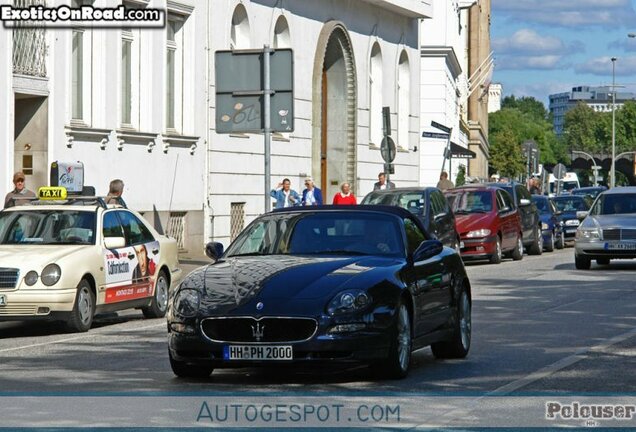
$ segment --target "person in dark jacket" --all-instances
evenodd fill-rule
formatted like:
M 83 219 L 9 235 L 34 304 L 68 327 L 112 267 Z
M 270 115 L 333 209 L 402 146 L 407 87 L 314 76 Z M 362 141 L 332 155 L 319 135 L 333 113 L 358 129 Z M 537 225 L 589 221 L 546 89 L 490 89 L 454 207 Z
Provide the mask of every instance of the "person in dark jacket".
M 315 186 L 312 178 L 305 178 L 305 188 L 302 193 L 302 206 L 312 206 L 323 205 L 323 199 L 321 190 Z
M 386 173 L 382 172 L 378 174 L 378 180 L 379 181 L 374 184 L 374 191 L 377 190 L 392 189 L 396 188 L 394 183 L 389 181 L 387 184 L 386 179 Z

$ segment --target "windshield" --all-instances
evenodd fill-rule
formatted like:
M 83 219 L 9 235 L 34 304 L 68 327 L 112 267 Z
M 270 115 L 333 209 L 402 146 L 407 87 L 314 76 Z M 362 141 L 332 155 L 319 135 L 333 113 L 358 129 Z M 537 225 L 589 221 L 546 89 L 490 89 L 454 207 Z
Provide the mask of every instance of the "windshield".
M 584 200 L 579 197 L 564 198 L 560 197 L 553 200 L 555 205 L 559 211 L 565 212 L 588 211 L 589 207 Z
M 404 256 L 405 251 L 398 219 L 391 215 L 356 212 L 311 213 L 271 215 L 258 219 L 239 235 L 237 239 L 228 249 L 226 257 L 246 255 L 327 255 L 331 254 L 360 255 Z
M 369 205 L 381 205 L 398 206 L 410 211 L 412 214 L 424 214 L 426 207 L 424 200 L 424 196 L 423 192 L 412 192 L 376 193 L 372 192 L 363 199 L 362 204 Z
M 560 191 L 570 191 L 579 187 L 578 183 L 574 181 L 561 181 L 560 184 Z M 552 181 L 549 185 L 550 193 L 555 193 L 556 191 L 556 183 Z
M 95 232 L 96 216 L 95 212 L 83 211 L 41 210 L 30 210 L 26 211 L 0 212 L 0 244 L 27 244 L 50 245 L 88 244 L 95 244 Z
M 595 203 L 591 213 L 595 215 L 602 215 L 625 214 L 636 213 L 636 194 L 626 194 L 608 194 L 600 195 Z
M 594 198 L 604 191 L 603 189 L 586 189 L 582 190 L 576 190 L 572 191 L 572 195 L 583 196 L 588 196 L 592 198 Z
M 546 199 L 536 199 L 533 195 L 532 202 L 534 203 L 541 214 L 550 213 L 550 209 L 548 200 Z
M 492 195 L 490 191 L 474 191 L 466 190 L 464 191 L 460 191 L 456 193 L 451 193 L 447 195 L 448 199 L 452 204 L 454 212 L 459 214 L 466 213 L 484 213 L 492 211 L 493 207 L 492 202 Z

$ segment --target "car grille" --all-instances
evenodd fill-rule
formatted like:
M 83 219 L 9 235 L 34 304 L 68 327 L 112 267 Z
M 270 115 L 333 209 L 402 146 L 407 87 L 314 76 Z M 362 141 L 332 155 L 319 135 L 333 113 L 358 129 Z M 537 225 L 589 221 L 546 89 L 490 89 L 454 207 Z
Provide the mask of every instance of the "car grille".
M 604 229 L 603 232 L 603 240 L 636 240 L 636 229 Z
M 316 331 L 317 327 L 316 320 L 309 318 L 277 317 L 265 317 L 258 319 L 250 317 L 234 317 L 230 318 L 207 318 L 202 321 L 201 328 L 204 335 L 215 342 L 250 343 L 298 342 L 310 339 Z
M 19 273 L 18 269 L 12 268 L 0 268 L 0 289 L 14 289 L 17 285 Z

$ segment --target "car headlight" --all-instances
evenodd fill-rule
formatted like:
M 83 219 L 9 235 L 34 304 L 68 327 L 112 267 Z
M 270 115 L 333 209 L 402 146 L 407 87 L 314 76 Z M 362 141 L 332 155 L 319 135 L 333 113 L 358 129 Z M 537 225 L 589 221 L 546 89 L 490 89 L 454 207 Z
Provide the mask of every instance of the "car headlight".
M 468 238 L 488 237 L 491 233 L 491 230 L 487 229 L 481 229 L 477 230 L 471 231 L 465 236 Z
M 61 276 L 61 268 L 56 264 L 48 264 L 42 271 L 40 277 L 43 284 L 47 286 L 51 286 L 57 283 Z
M 547 230 L 549 229 L 549 225 L 546 223 L 542 223 L 541 226 L 542 230 Z
M 26 284 L 29 286 L 31 286 L 37 283 L 38 278 L 38 274 L 37 272 L 32 270 L 33 271 L 30 271 L 26 274 L 24 279 Z
M 363 309 L 371 303 L 371 298 L 366 292 L 359 290 L 347 290 L 336 295 L 329 303 L 327 309 L 328 314 L 333 315 L 339 313 L 351 312 Z
M 200 292 L 192 289 L 181 289 L 177 294 L 174 301 L 174 309 L 177 314 L 185 318 L 190 318 L 196 316 L 199 309 L 200 303 Z
M 596 228 L 579 228 L 576 233 L 575 238 L 575 239 L 580 240 L 600 240 L 601 236 L 599 230 Z
M 570 219 L 572 220 L 567 220 L 565 223 L 566 226 L 578 226 L 580 225 L 580 221 L 576 219 Z

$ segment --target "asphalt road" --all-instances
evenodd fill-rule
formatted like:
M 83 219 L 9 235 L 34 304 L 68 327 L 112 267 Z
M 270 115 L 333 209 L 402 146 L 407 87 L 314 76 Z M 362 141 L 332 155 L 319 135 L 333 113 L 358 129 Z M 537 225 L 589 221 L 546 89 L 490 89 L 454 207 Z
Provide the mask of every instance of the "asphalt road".
M 414 354 L 412 371 L 407 379 L 395 381 L 373 381 L 367 369 L 306 371 L 282 369 L 216 370 L 209 379 L 200 381 L 176 379 L 171 372 L 167 357 L 165 320 L 144 320 L 139 312 L 135 311 L 99 317 L 93 329 L 83 334 L 68 334 L 61 327 L 40 323 L 0 323 L 0 388 L 3 393 L 84 392 L 228 392 L 263 391 L 316 393 L 415 392 L 518 394 L 528 392 L 611 392 L 630 391 L 625 384 L 631 382 L 636 365 L 636 262 L 620 262 L 607 267 L 593 266 L 591 271 L 574 270 L 572 248 L 538 256 L 525 256 L 521 262 L 504 261 L 501 265 L 471 264 L 467 266 L 473 289 L 473 340 L 469 356 L 465 360 L 436 361 L 428 348 Z M 187 271 L 195 265 L 185 265 Z

